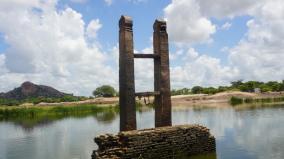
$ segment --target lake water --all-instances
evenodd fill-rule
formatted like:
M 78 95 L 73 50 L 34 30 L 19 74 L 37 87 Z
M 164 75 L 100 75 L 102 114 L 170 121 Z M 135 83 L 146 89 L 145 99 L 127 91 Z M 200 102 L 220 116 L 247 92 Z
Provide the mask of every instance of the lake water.
M 201 108 L 197 109 L 191 108 L 174 108 L 172 113 L 173 115 L 173 124 L 201 124 L 209 128 L 211 132 L 216 138 L 217 150 L 216 154 L 212 154 L 206 158 L 231 159 L 284 159 L 284 105 L 270 107 L 240 107 L 218 108 Z M 117 133 L 119 129 L 119 114 L 115 112 L 107 112 L 94 115 L 82 117 L 69 117 L 51 120 L 47 119 L 24 121 L 18 120 L 4 121 L 0 121 L 0 159 L 89 159 L 93 150 L 97 148 L 93 140 L 95 136 L 105 133 Z M 137 123 L 139 129 L 154 127 L 154 109 L 147 109 L 137 112 Z M 204 156 L 199 156 L 198 159 L 205 158 Z

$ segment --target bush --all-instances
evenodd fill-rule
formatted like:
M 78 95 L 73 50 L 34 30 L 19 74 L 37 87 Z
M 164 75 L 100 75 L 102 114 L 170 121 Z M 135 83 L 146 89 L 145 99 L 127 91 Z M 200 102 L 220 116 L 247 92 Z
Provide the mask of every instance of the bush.
M 102 86 L 95 89 L 97 90 L 93 91 L 93 95 L 96 97 L 113 97 L 117 95 L 115 94 L 117 94 L 115 89 L 111 86 L 107 85 L 104 85 Z
M 232 96 L 234 97 L 231 97 L 230 102 L 234 107 L 234 105 L 243 104 L 243 99 L 236 97 Z
M 192 88 L 191 91 L 193 94 L 198 94 L 202 93 L 203 89 L 201 86 L 196 86 Z

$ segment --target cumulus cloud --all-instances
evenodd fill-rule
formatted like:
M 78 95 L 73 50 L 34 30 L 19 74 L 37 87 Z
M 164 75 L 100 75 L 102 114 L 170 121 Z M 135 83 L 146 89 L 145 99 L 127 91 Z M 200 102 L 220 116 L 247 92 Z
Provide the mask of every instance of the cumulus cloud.
M 154 89 L 154 63 L 153 59 L 135 59 L 134 63 L 135 75 L 135 81 L 136 91 L 138 92 L 153 91 Z M 147 53 L 153 52 L 153 47 L 149 47 L 138 52 Z
M 86 32 L 87 32 L 87 36 L 90 38 L 95 39 L 97 37 L 97 33 L 98 31 L 102 26 L 102 25 L 99 20 L 100 19 L 95 19 L 97 20 L 93 20 L 88 24 Z
M 0 30 L 5 36 L 5 42 L 10 46 L 4 53 L 5 58 L 1 57 L 0 59 L 5 59 L 5 66 L 9 72 L 0 75 L 0 80 L 2 84 L 8 81 L 14 86 L 19 85 L 22 81 L 28 80 L 42 84 L 47 84 L 68 92 L 74 92 L 78 94 L 90 95 L 92 90 L 97 86 L 101 84 L 107 84 L 116 85 L 117 83 L 115 71 L 107 64 L 107 54 L 102 51 L 95 43 L 88 43 L 85 35 L 92 37 L 96 37 L 98 31 L 102 26 L 98 20 L 93 20 L 87 26 L 82 19 L 82 15 L 71 8 L 67 8 L 60 11 L 56 9 L 56 1 L 34 1 L 34 3 L 24 3 L 21 1 L 11 1 L 11 3 L 5 1 L 1 1 L 0 7 L 3 3 L 7 6 L 17 4 L 21 9 L 10 7 L 11 10 L 0 11 Z M 5 87 L 0 89 L 4 91 L 11 89 L 8 84 Z
M 270 0 L 234 0 L 230 1 L 224 0 L 214 0 L 198 1 L 192 0 L 188 1 L 182 0 L 181 1 L 174 0 L 164 9 L 165 17 L 168 21 L 169 34 L 172 41 L 178 43 L 198 43 L 210 40 L 211 35 L 215 33 L 215 25 L 211 22 L 211 18 L 217 18 L 225 20 L 229 18 L 232 20 L 238 16 L 248 16 L 251 18 L 247 23 L 248 30 L 238 44 L 230 48 L 224 46 L 224 51 L 228 52 L 228 65 L 221 65 L 220 59 L 214 58 L 207 55 L 198 55 L 194 50 L 190 49 L 182 56 L 185 56 L 185 64 L 172 67 L 172 80 L 175 86 L 182 86 L 189 82 L 192 85 L 218 85 L 239 79 L 268 81 L 269 80 L 282 80 L 284 76 L 283 64 L 280 60 L 284 57 L 283 46 L 284 33 L 282 28 L 284 27 L 284 4 L 282 0 L 268 1 Z M 232 25 L 227 22 L 219 28 L 222 30 L 229 29 Z M 208 22 L 197 26 L 200 19 Z M 177 45 L 182 48 L 188 48 L 183 46 Z M 178 56 L 174 55 L 175 61 Z
M 224 0 L 172 0 L 170 4 L 164 8 L 164 17 L 167 21 L 170 41 L 178 45 L 176 52 L 170 54 L 171 64 L 171 70 L 172 88 L 189 87 L 196 85 L 214 86 L 223 84 L 227 84 L 231 81 L 240 79 L 251 80 L 282 80 L 284 75 L 282 58 L 284 58 L 283 48 L 284 44 L 284 4 L 282 0 L 234 0 L 230 1 Z M 118 76 L 117 68 L 118 64 L 118 46 L 114 46 L 111 50 L 107 51 L 102 50 L 98 41 L 98 33 L 102 26 L 99 19 L 92 20 L 88 23 L 84 22 L 81 14 L 69 7 L 61 10 L 57 10 L 57 0 L 44 1 L 38 0 L 20 1 L 16 0 L 0 0 L 0 31 L 4 36 L 5 41 L 9 46 L 0 57 L 0 82 L 6 85 L 0 85 L 0 91 L 7 91 L 27 80 L 56 87 L 63 91 L 71 92 L 82 95 L 89 95 L 94 88 L 102 84 L 111 84 L 117 88 Z M 230 48 L 225 46 L 223 50 L 228 54 L 228 62 L 221 63 L 221 59 L 198 53 L 191 45 L 205 43 L 212 41 L 212 35 L 216 33 L 216 25 L 212 22 L 212 18 L 216 18 L 233 21 L 236 16 L 249 16 L 251 20 L 247 21 L 247 32 L 238 44 Z M 153 89 L 153 61 L 135 60 L 135 70 L 137 91 L 144 91 Z M 227 22 L 221 28 L 226 29 L 230 28 L 231 23 Z M 152 46 L 141 52 L 152 52 Z M 106 4 L 112 4 L 112 0 L 106 0 Z
M 280 0 L 274 1 L 267 1 L 254 10 L 255 11 L 250 13 L 255 17 L 247 22 L 248 29 L 247 36 L 242 39 L 240 43 L 231 49 L 229 57 L 231 63 L 237 67 L 238 69 L 242 71 L 242 75 L 245 79 L 268 80 L 282 80 L 284 76 L 284 71 L 281 69 L 284 65 L 282 61 L 280 60 L 284 58 L 284 39 L 284 33 L 282 28 L 284 27 L 284 3 Z
M 202 43 L 210 41 L 211 37 L 211 35 L 215 33 L 216 29 L 216 27 L 207 17 L 203 16 L 200 12 L 200 7 L 198 3 L 194 0 L 173 0 L 164 10 L 165 15 L 165 19 L 167 20 L 168 25 L 168 29 L 170 40 L 176 43 L 183 44 L 187 44 Z
M 196 51 L 192 48 L 190 48 L 184 53 L 183 57 L 183 64 L 176 66 L 171 67 L 171 73 L 172 83 L 173 87 L 177 88 L 190 87 L 197 85 L 210 86 L 214 86 L 224 84 L 228 84 L 228 81 L 230 81 L 234 79 L 238 74 L 238 70 L 228 66 L 225 66 L 221 65 L 221 63 L 220 59 L 214 58 L 207 55 L 201 55 Z

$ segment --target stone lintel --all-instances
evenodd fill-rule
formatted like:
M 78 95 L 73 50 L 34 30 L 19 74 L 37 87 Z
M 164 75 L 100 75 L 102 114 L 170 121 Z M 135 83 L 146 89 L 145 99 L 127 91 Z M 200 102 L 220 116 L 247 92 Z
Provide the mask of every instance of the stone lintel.
M 159 58 L 159 55 L 155 54 L 145 54 L 139 53 L 135 53 L 134 56 L 134 58 Z

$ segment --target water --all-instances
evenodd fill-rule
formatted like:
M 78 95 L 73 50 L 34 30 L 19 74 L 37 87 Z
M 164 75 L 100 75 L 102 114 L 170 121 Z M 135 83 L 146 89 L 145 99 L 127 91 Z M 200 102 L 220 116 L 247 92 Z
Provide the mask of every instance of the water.
M 211 132 L 216 138 L 217 150 L 216 154 L 211 154 L 207 156 L 197 156 L 192 158 L 197 159 L 205 158 L 232 159 L 266 159 L 270 158 L 277 159 L 284 159 L 284 106 L 255 107 L 244 108 L 242 107 L 216 108 L 203 108 L 199 109 L 185 108 L 175 108 L 173 111 L 173 124 L 201 124 L 210 128 Z M 0 121 L 0 159 L 90 159 L 92 151 L 97 148 L 93 140 L 95 136 L 105 133 L 116 133 L 119 129 L 119 114 L 112 112 L 107 112 L 94 115 L 77 118 L 73 117 L 62 118 L 54 120 L 44 119 L 37 121 L 30 120 L 26 121 L 17 120 L 5 121 Z M 151 109 L 137 111 L 138 129 L 154 127 L 154 111 Z

